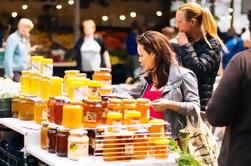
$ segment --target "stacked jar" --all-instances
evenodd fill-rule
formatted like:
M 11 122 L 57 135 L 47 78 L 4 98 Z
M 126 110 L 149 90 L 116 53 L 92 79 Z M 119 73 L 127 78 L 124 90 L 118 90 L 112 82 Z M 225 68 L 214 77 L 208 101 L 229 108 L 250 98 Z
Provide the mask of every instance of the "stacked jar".
M 54 97 L 58 96 L 62 96 L 62 89 L 63 83 L 63 79 L 59 77 L 53 76 L 52 78 L 51 76 L 50 83 L 50 96 Z
M 140 123 L 143 124 L 147 124 L 149 122 L 150 116 L 150 108 L 149 99 L 142 98 L 138 98 L 137 100 L 136 98 L 136 110 L 140 112 L 141 112 Z
M 50 83 L 50 78 L 46 76 L 41 76 L 41 82 L 40 87 L 41 85 L 40 90 L 40 98 L 44 100 L 47 100 L 48 101 L 50 94 L 50 87 L 49 89 L 50 85 L 49 87 Z
M 80 72 L 78 71 L 80 70 L 67 70 L 65 71 L 64 80 L 64 91 L 67 93 L 69 93 L 69 90 L 68 87 L 69 89 L 68 85 L 69 87 L 68 82 L 68 78 L 76 77 Z
M 100 92 L 101 86 L 102 85 L 100 81 L 89 81 L 88 86 L 88 100 L 100 100 L 101 98 Z
M 41 78 L 38 72 L 32 72 L 30 78 L 30 94 L 34 96 L 39 96 L 40 94 L 40 88 Z
M 22 74 L 20 79 L 21 85 L 21 92 L 24 94 L 30 94 L 30 71 L 25 71 L 27 70 L 23 71 L 22 70 Z
M 112 91 L 111 85 L 112 83 L 112 79 L 111 70 L 108 68 L 100 68 L 100 70 L 99 71 L 95 71 L 92 77 L 93 80 L 101 81 L 102 82 L 101 91 L 100 90 L 101 96 L 105 96 L 110 94 Z

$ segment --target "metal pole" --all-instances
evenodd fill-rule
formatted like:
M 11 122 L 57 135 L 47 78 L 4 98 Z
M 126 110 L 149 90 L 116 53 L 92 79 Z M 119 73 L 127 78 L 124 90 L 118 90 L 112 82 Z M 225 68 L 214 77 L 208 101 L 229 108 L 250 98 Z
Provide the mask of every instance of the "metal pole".
M 233 10 L 233 12 L 230 13 L 231 18 L 230 23 L 230 28 L 232 29 L 235 27 L 233 25 L 234 21 L 234 0 L 231 0 L 230 4 L 230 8 L 232 8 Z
M 75 0 L 74 13 L 74 23 L 73 27 L 74 31 L 74 42 L 76 43 L 80 35 L 79 24 L 80 26 L 80 4 L 79 0 Z

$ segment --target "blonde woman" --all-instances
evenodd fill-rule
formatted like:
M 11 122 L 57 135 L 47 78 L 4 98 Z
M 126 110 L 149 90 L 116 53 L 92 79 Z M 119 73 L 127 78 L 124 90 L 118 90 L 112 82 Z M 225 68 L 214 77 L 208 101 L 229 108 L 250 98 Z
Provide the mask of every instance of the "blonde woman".
M 198 86 L 200 99 L 201 109 L 204 112 L 207 104 L 212 95 L 213 87 L 221 59 L 221 49 L 225 47 L 220 38 L 219 38 L 217 34 L 217 26 L 215 21 L 211 13 L 208 9 L 202 8 L 199 4 L 195 3 L 186 3 L 179 7 L 176 13 L 176 26 L 179 30 L 179 34 L 176 38 L 177 40 L 177 44 L 173 44 L 174 51 L 177 53 L 178 58 L 181 62 L 183 66 L 192 70 L 196 74 L 198 81 Z

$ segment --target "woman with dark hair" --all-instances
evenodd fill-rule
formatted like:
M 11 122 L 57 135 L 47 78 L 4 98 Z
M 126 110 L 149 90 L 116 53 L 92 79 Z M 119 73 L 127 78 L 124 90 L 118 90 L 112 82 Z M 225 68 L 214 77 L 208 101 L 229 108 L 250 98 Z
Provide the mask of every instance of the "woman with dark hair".
M 190 116 L 195 114 L 195 107 L 199 108 L 199 99 L 197 81 L 195 74 L 191 70 L 178 66 L 173 53 L 171 49 L 167 38 L 162 34 L 158 32 L 154 31 L 147 31 L 138 37 L 138 44 L 137 48 L 139 56 L 139 61 L 142 67 L 145 71 L 144 77 L 136 88 L 129 91 L 128 94 L 135 98 L 141 97 L 150 99 L 152 106 L 150 112 L 150 116 L 153 118 L 163 119 L 170 123 L 171 127 L 172 137 L 177 138 L 179 130 L 186 126 L 186 120 L 185 116 Z

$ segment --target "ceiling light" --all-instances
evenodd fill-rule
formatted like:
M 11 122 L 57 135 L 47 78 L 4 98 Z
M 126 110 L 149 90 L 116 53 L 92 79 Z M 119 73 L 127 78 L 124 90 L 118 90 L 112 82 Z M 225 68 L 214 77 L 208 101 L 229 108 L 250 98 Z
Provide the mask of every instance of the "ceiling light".
M 157 11 L 156 14 L 158 16 L 162 16 L 162 12 L 161 11 Z
M 108 21 L 108 16 L 102 16 L 102 20 L 104 21 Z
M 233 8 L 228 8 L 228 12 L 231 13 L 233 12 Z
M 130 15 L 132 18 L 135 18 L 137 14 L 135 13 L 137 12 L 131 12 Z
M 125 20 L 126 19 L 125 15 L 120 15 L 119 18 L 121 20 Z
M 13 18 L 17 17 L 18 13 L 16 12 L 12 12 L 11 15 Z
M 68 3 L 69 5 L 73 5 L 74 4 L 74 0 L 68 0 Z
M 58 9 L 62 9 L 62 5 L 56 5 L 57 10 Z
M 28 9 L 28 5 L 24 4 L 23 6 L 22 4 L 22 9 L 24 10 Z

